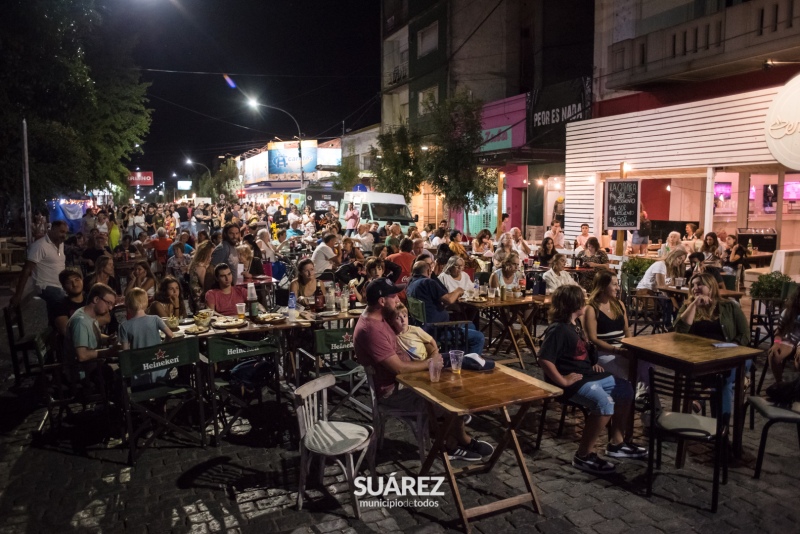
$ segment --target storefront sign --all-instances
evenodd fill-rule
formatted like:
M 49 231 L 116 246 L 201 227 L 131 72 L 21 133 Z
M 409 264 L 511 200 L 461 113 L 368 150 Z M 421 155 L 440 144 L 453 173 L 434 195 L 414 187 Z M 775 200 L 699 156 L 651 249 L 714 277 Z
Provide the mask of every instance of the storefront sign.
M 639 229 L 640 184 L 639 180 L 606 180 L 605 184 L 604 221 L 604 227 L 609 230 L 635 230 Z
M 800 170 L 800 76 L 796 76 L 785 85 L 775 96 L 766 116 L 765 125 L 765 136 L 768 148 L 778 162 L 793 170 Z
M 153 172 L 136 172 L 129 174 L 128 178 L 128 182 L 129 186 L 150 186 L 154 185 L 154 177 Z
M 529 95 L 527 116 L 528 134 L 527 138 L 530 145 L 534 147 L 551 148 L 559 148 L 564 149 L 566 144 L 566 123 L 591 118 L 591 77 L 581 77 L 533 91 Z
M 268 180 L 269 174 L 268 168 L 269 160 L 269 154 L 265 151 L 248 158 L 238 161 L 239 173 L 243 178 L 242 182 L 246 185 L 256 184 Z
M 512 148 L 512 125 L 482 130 L 483 144 L 480 148 L 480 152 L 508 149 Z
M 296 180 L 300 179 L 301 167 L 297 142 L 276 142 L 268 144 L 269 162 L 269 176 L 270 180 Z M 309 173 L 315 173 L 317 162 L 317 140 L 311 141 L 303 141 L 302 146 L 303 169 L 306 174 L 306 179 L 309 179 Z

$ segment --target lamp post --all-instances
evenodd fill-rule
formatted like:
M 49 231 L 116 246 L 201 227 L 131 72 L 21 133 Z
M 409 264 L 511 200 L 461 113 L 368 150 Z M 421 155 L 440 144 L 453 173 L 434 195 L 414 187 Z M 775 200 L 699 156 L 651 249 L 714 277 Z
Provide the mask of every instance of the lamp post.
M 253 108 L 264 107 L 282 112 L 289 116 L 294 122 L 298 131 L 298 150 L 300 165 L 301 185 L 300 183 L 301 190 L 305 185 L 304 169 L 302 155 L 302 133 L 299 124 L 293 115 L 286 110 L 273 106 L 261 103 L 252 97 L 248 101 L 248 105 Z

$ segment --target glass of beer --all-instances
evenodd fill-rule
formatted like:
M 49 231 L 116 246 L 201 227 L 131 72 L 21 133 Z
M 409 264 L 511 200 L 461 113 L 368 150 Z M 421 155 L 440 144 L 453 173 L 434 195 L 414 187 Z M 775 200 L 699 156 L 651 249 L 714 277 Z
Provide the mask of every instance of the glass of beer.
M 461 374 L 461 370 L 464 352 L 459 350 L 450 350 L 449 354 L 451 365 L 451 369 L 454 374 Z
M 245 315 L 246 303 L 238 303 L 236 304 L 237 314 L 239 319 L 244 319 Z

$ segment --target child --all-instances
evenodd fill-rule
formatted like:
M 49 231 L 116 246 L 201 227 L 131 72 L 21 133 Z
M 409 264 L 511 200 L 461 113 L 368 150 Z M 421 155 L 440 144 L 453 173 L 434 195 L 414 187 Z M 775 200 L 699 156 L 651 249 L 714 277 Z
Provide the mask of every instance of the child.
M 420 327 L 408 325 L 408 309 L 400 302 L 396 308 L 397 316 L 397 340 L 399 345 L 410 356 L 412 360 L 424 360 L 438 353 L 438 348 L 435 340 Z
M 161 317 L 153 315 L 146 315 L 145 310 L 148 306 L 148 299 L 146 291 L 140 288 L 133 288 L 126 294 L 125 303 L 128 314 L 131 318 L 119 326 L 118 335 L 123 350 L 143 348 L 160 344 L 161 340 L 159 331 L 164 332 L 166 340 L 172 339 L 173 334 Z M 133 376 L 132 385 L 139 385 L 153 383 L 159 378 L 166 376 L 168 370 L 160 370 L 145 374 Z

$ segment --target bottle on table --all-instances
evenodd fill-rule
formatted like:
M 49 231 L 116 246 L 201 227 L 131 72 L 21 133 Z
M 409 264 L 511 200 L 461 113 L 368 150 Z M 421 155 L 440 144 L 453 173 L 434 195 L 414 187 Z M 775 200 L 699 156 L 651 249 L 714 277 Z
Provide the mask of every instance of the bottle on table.
M 356 308 L 357 299 L 355 287 L 349 294 L 349 309 L 351 310 Z
M 317 287 L 314 293 L 314 308 L 316 313 L 322 313 L 325 309 L 325 301 L 326 299 L 322 287 L 322 282 L 317 280 Z
M 297 317 L 297 312 L 296 308 L 297 302 L 296 294 L 290 291 L 288 300 L 289 318 L 290 321 L 295 321 Z
M 246 308 L 248 312 L 251 319 L 255 318 L 259 312 L 257 295 L 254 283 L 250 282 L 247 286 L 247 295 Z
M 747 248 L 748 254 L 752 255 L 753 251 L 753 248 L 752 239 L 749 239 L 748 242 Z

